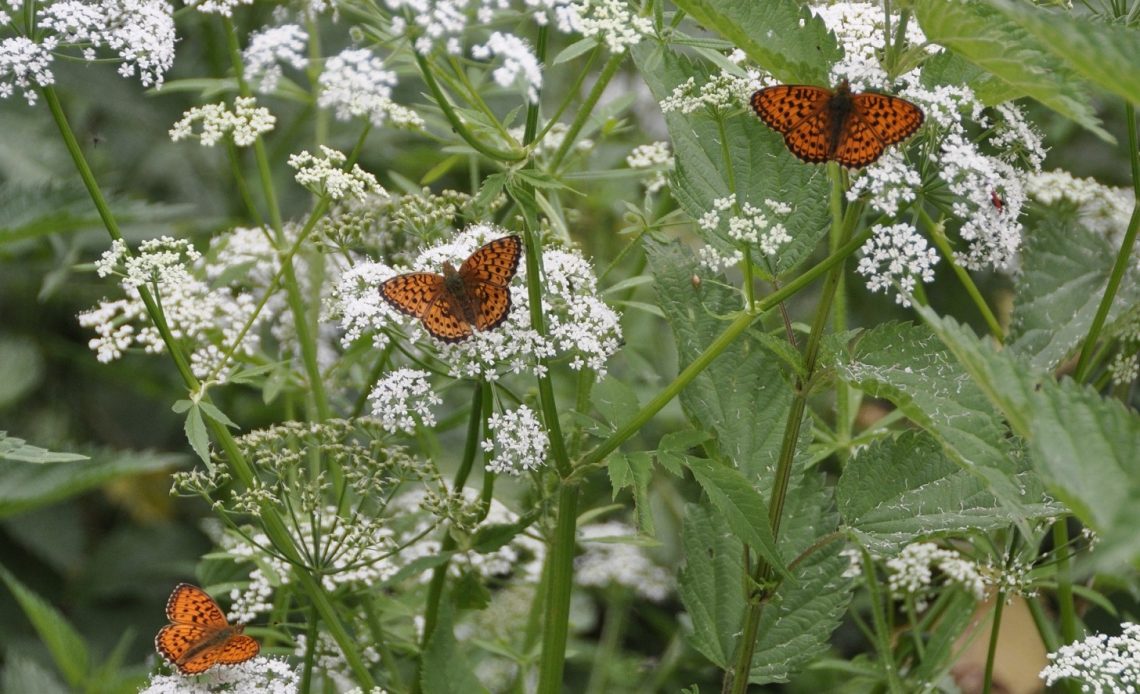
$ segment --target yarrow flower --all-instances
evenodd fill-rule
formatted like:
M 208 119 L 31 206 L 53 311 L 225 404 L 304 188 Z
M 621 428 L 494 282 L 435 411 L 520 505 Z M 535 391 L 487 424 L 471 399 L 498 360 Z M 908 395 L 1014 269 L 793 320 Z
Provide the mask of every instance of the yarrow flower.
M 224 103 L 206 105 L 192 108 L 184 114 L 183 118 L 174 124 L 169 132 L 173 142 L 197 136 L 203 146 L 215 146 L 228 132 L 236 146 L 251 146 L 258 136 L 272 130 L 277 119 L 266 108 L 256 106 L 256 100 L 251 97 L 237 97 L 234 102 L 234 111 L 228 111 Z M 193 131 L 194 123 L 200 123 L 202 130 L 196 136 Z
M 666 172 L 671 171 L 675 165 L 675 160 L 670 151 L 669 142 L 660 141 L 635 147 L 625 159 L 631 169 L 642 169 L 652 173 L 651 177 L 646 181 L 646 192 L 651 195 L 662 189 L 666 184 Z
M 363 199 L 370 195 L 386 193 L 372 174 L 364 171 L 355 163 L 349 172 L 341 168 L 347 160 L 346 155 L 322 144 L 321 148 L 323 157 L 319 158 L 306 151 L 291 155 L 288 160 L 288 165 L 297 170 L 296 179 L 298 183 L 319 195 L 327 195 L 334 200 L 350 197 Z
M 368 118 L 375 126 L 389 121 L 397 127 L 421 128 L 425 125 L 423 119 L 413 111 L 392 101 L 391 94 L 397 80 L 394 72 L 384 69 L 382 60 L 367 49 L 348 49 L 327 59 L 318 81 L 320 91 L 317 102 L 323 108 L 332 108 L 338 120 L 349 120 L 356 117 Z
M 542 72 L 537 59 L 529 45 L 523 40 L 512 34 L 506 34 L 496 31 L 489 38 L 485 44 L 477 45 L 472 48 L 472 54 L 475 58 L 483 60 L 498 57 L 503 58 L 503 64 L 492 72 L 495 82 L 504 88 L 510 87 L 519 82 L 525 87 L 528 101 L 538 103 L 538 91 L 542 85 Z
M 867 288 L 873 292 L 881 291 L 886 293 L 894 288 L 896 303 L 906 307 L 910 306 L 910 297 L 919 280 L 928 283 L 934 280 L 933 266 L 939 261 L 937 253 L 911 225 L 904 223 L 889 226 L 875 225 L 872 229 L 872 234 L 861 250 L 862 255 L 856 271 L 867 278 Z
M 575 252 L 550 247 L 543 252 L 544 283 L 543 310 L 549 325 L 547 336 L 541 336 L 531 327 L 525 279 L 526 269 L 522 263 L 510 287 L 512 307 L 506 321 L 491 331 L 476 331 L 471 337 L 457 343 L 435 344 L 440 356 L 454 377 L 497 379 L 502 371 L 538 374 L 543 372 L 542 359 L 566 353 L 572 369 L 590 368 L 601 378 L 605 374 L 607 362 L 621 344 L 620 316 L 598 297 L 597 282 L 590 264 Z M 468 228 L 449 242 L 422 251 L 407 269 L 396 269 L 381 263 L 359 264 L 343 276 L 336 304 L 347 345 L 371 332 L 378 347 L 387 344 L 386 329 L 401 325 L 413 340 L 427 337 L 419 320 L 406 316 L 386 303 L 375 288 L 384 281 L 407 270 L 438 273 L 445 261 L 458 267 L 470 254 L 485 243 L 509 234 L 506 230 L 482 223 Z
M 378 382 L 369 395 L 369 399 L 372 405 L 372 415 L 379 420 L 385 430 L 393 433 L 400 432 L 408 434 L 414 433 L 417 421 L 426 427 L 435 426 L 436 420 L 430 407 L 442 404 L 442 399 L 435 393 L 427 379 L 429 374 L 420 370 L 401 368 L 388 374 Z
M 549 446 L 547 433 L 536 413 L 527 406 L 522 404 L 518 409 L 493 414 L 488 421 L 488 429 L 492 432 L 492 436 L 481 443 L 483 451 L 496 453 L 486 465 L 491 472 L 518 475 L 523 472 L 537 469 L 545 463 Z
M 260 656 L 237 665 L 215 667 L 205 673 L 194 678 L 188 678 L 179 674 L 169 675 L 153 674 L 139 694 L 213 694 L 230 691 L 235 694 L 294 694 L 300 691 L 300 675 L 283 659 Z
M 304 51 L 309 37 L 303 28 L 295 24 L 285 24 L 278 26 L 268 27 L 250 35 L 248 45 L 242 54 L 246 79 L 261 93 L 273 93 L 283 75 L 282 64 L 286 64 L 297 70 L 303 70 L 309 63 Z
M 1051 662 L 1039 675 L 1049 687 L 1060 679 L 1072 679 L 1079 683 L 1082 691 L 1097 694 L 1108 692 L 1134 692 L 1140 690 L 1140 624 L 1124 622 L 1122 634 L 1118 636 L 1095 634 L 1079 642 L 1065 645 L 1047 656 Z
M 668 598 L 674 587 L 671 573 L 649 559 L 641 547 L 623 540 L 637 536 L 634 528 L 622 522 L 612 521 L 583 526 L 579 530 L 579 539 L 586 551 L 575 558 L 575 578 L 579 585 L 603 588 L 612 584 L 625 586 L 641 597 L 656 602 L 661 602 Z
M 925 609 L 934 578 L 932 570 L 936 567 L 951 582 L 959 585 L 980 601 L 985 597 L 985 583 L 975 564 L 967 560 L 955 551 L 941 548 L 932 543 L 912 543 L 904 548 L 898 556 L 888 559 L 886 565 L 889 574 L 888 581 L 891 595 L 897 599 L 911 598 L 916 600 L 916 607 L 920 610 Z

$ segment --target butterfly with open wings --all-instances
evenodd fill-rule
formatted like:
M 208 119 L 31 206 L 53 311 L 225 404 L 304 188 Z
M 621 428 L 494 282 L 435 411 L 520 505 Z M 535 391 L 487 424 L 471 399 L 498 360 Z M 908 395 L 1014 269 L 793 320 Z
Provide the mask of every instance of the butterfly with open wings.
M 183 582 L 175 587 L 167 602 L 166 615 L 171 623 L 160 629 L 154 641 L 158 652 L 183 675 L 199 674 L 218 664 L 237 664 L 253 658 L 259 651 L 259 644 L 255 639 L 242 633 L 244 626 L 239 624 L 230 625 L 217 603 L 203 589 Z

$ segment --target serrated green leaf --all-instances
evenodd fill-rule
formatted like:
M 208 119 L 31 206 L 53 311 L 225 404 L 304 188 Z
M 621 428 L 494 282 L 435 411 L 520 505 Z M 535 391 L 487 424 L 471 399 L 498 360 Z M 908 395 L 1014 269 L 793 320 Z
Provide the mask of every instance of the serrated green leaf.
M 829 78 L 829 67 L 842 56 L 834 36 L 820 18 L 811 13 L 808 8 L 793 0 L 768 0 L 764 2 L 741 2 L 737 0 L 676 0 L 677 6 L 686 11 L 705 27 L 720 34 L 780 80 L 789 83 L 826 84 Z
M 453 604 L 460 609 L 471 609 L 480 610 L 485 608 L 490 604 L 491 596 L 490 592 L 484 584 L 480 576 L 473 571 L 465 571 L 452 583 L 451 597 Z
M 993 106 L 1023 96 L 1020 91 L 979 66 L 969 62 L 960 55 L 949 51 L 943 51 L 927 58 L 922 67 L 921 78 L 923 85 L 929 88 L 950 84 L 968 86 L 979 100 L 988 106 Z
M 198 403 L 193 403 L 187 411 L 184 426 L 185 435 L 193 450 L 204 463 L 211 466 L 209 447 L 209 438 L 204 420 Z
M 692 622 L 691 642 L 694 648 L 718 667 L 726 670 L 736 647 L 732 635 L 739 631 L 746 606 L 742 580 L 744 569 L 741 560 L 741 544 L 728 530 L 723 519 L 710 508 L 690 503 L 686 508 L 682 533 L 685 561 L 679 573 L 678 591 Z
M 790 577 L 779 552 L 768 519 L 768 507 L 764 500 L 739 471 L 716 462 L 700 458 L 688 458 L 689 468 L 713 504 L 722 515 L 734 534 L 763 558 L 784 578 Z
M 943 45 L 1002 79 L 1023 94 L 1029 96 L 1109 142 L 1114 142 L 1114 138 L 1102 128 L 1088 97 L 1075 74 L 1050 53 L 1044 45 L 1020 26 L 998 11 L 979 2 L 947 2 L 943 0 L 915 0 L 915 14 L 928 40 Z
M 1093 566 L 1108 570 L 1126 569 L 1140 554 L 1140 538 L 1134 530 L 1140 526 L 1140 510 L 1134 500 L 1140 496 L 1140 417 L 1116 400 L 1106 400 L 1095 391 L 1067 380 L 1059 384 L 1048 374 L 1035 370 L 1007 350 L 999 352 L 952 319 L 941 317 L 922 306 L 918 310 L 992 403 L 1000 408 L 1013 430 L 1028 442 L 1032 462 L 1054 496 L 1064 502 L 1082 521 L 1097 531 L 1101 543 L 1088 560 Z
M 1035 37 L 1045 49 L 1064 60 L 1066 65 L 1103 89 L 1133 103 L 1140 103 L 1140 72 L 1136 69 L 1140 62 L 1140 34 L 1135 25 L 1113 24 L 1098 22 L 1066 12 L 1053 11 L 1023 3 L 1015 3 L 1008 0 L 988 0 L 988 2 Z
M 35 629 L 41 640 L 51 654 L 56 666 L 73 689 L 79 688 L 87 679 L 90 666 L 90 657 L 86 644 L 81 636 L 51 604 L 27 588 L 4 567 L 0 565 L 0 576 Z
M 1028 357 L 1035 368 L 1055 369 L 1085 338 L 1101 301 L 1117 252 L 1103 235 L 1091 232 L 1081 226 L 1074 213 L 1050 207 L 1048 216 L 1026 233 L 1022 249 L 1021 271 L 1016 277 L 1016 300 L 1010 329 L 1009 349 Z M 1140 294 L 1135 283 L 1125 281 L 1110 311 L 1110 318 L 1140 301 Z
M 452 600 L 441 600 L 437 624 L 422 654 L 421 684 L 425 694 L 450 694 L 457 692 L 480 694 L 489 692 L 475 676 L 465 654 L 464 649 L 459 648 L 453 632 Z
M 836 494 L 841 515 L 859 541 L 880 556 L 889 556 L 916 539 L 937 534 L 1004 527 L 1021 520 L 1000 504 L 981 479 L 968 473 L 945 455 L 939 442 L 924 432 L 909 431 L 895 438 L 880 440 L 863 449 L 847 463 L 837 486 Z M 1039 518 L 1057 514 L 1061 509 L 1055 504 L 1041 504 L 1025 509 Z
M 0 460 L 42 464 L 51 463 L 74 462 L 88 459 L 88 457 L 81 454 L 52 452 L 42 448 L 28 444 L 23 439 L 8 436 L 6 432 L 0 431 Z
M 117 478 L 176 467 L 188 459 L 184 456 L 165 454 L 115 451 L 96 454 L 91 460 L 83 462 L 49 464 L 45 465 L 20 462 L 0 461 L 0 517 L 8 516 L 70 497 Z
M 633 494 L 639 531 L 645 535 L 654 536 L 656 532 L 648 496 L 648 487 L 652 477 L 652 460 L 648 452 L 637 452 L 626 455 L 610 455 L 608 467 L 612 490 L 612 498 L 616 499 L 618 493 L 622 488 L 629 487 Z

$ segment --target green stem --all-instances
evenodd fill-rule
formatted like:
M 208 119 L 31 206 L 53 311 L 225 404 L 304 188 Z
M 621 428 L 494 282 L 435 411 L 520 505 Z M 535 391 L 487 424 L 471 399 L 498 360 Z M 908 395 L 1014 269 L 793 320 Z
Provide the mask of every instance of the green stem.
M 973 280 L 968 271 L 957 263 L 954 258 L 954 253 L 945 234 L 944 227 L 941 223 L 935 222 L 922 207 L 918 205 L 917 210 L 922 221 L 942 256 L 949 265 L 973 301 L 995 339 L 1000 343 L 1005 341 L 1004 332 Z
M 982 694 L 990 694 L 992 688 L 993 670 L 996 657 L 996 652 L 1001 623 L 1006 597 L 1006 592 L 1004 588 L 998 591 L 994 608 L 993 621 L 987 651 Z
M 871 233 L 865 230 L 839 248 L 825 259 L 775 292 L 757 301 L 755 312 L 741 312 L 717 338 L 667 386 L 607 439 L 585 455 L 582 465 L 591 466 L 600 463 L 626 440 L 636 433 L 659 411 L 663 408 L 687 385 L 721 354 L 731 343 L 765 312 L 795 294 L 836 265 L 841 263 L 861 246 Z
M 881 585 L 875 572 L 875 566 L 869 553 L 865 548 L 861 548 L 865 580 L 868 592 L 873 625 L 872 635 L 875 647 L 880 656 L 889 691 L 893 694 L 902 694 L 903 688 L 894 659 L 891 645 L 893 635 L 886 616 L 886 600 L 881 591 Z
M 851 389 L 845 379 L 835 379 L 836 410 L 835 419 L 835 429 L 837 446 L 836 454 L 840 464 L 845 464 L 849 456 L 850 444 L 853 434 L 854 418 L 851 406 Z M 832 178 L 833 192 L 830 198 L 831 226 L 829 237 L 830 250 L 833 254 L 842 244 L 843 196 L 835 194 L 834 188 L 838 186 L 842 187 L 842 179 Z M 835 334 L 842 336 L 847 330 L 846 272 L 840 276 L 835 296 L 832 329 Z
M 1056 595 L 1057 605 L 1061 619 L 1061 637 L 1063 644 L 1071 643 L 1078 638 L 1078 623 L 1072 585 L 1072 579 L 1070 563 L 1070 541 L 1067 524 L 1067 518 L 1061 518 L 1054 523 L 1052 528 L 1053 542 L 1056 554 L 1056 566 L 1055 579 L 1057 583 Z
M 312 672 L 315 659 L 315 653 L 318 641 L 318 630 L 319 622 L 315 608 L 310 607 L 310 614 L 306 632 L 306 638 L 305 651 L 302 669 L 301 691 L 311 691 L 312 679 Z
M 575 143 L 578 135 L 593 114 L 593 110 L 605 89 L 625 58 L 623 53 L 612 55 L 602 69 L 594 85 L 581 106 L 564 136 L 562 143 L 551 158 L 549 164 L 549 171 L 556 171 Z
M 535 138 L 537 130 L 541 92 L 533 102 L 528 103 L 525 129 L 523 143 L 524 146 L 529 145 Z M 539 64 L 544 64 L 547 50 L 548 34 L 548 26 L 544 25 L 540 27 L 536 44 L 536 57 Z
M 581 85 L 590 73 L 590 69 L 603 48 L 599 45 L 592 50 L 586 60 L 582 63 L 573 83 L 565 91 L 563 100 L 542 129 L 534 138 L 534 142 L 540 142 L 552 128 L 558 123 L 561 116 L 580 92 Z
M 560 487 L 558 502 L 558 517 L 554 535 L 552 539 L 549 580 L 543 632 L 543 640 L 538 689 L 538 694 L 560 694 L 563 690 L 563 675 L 569 616 L 570 598 L 573 580 L 573 558 L 575 549 L 577 512 L 579 497 L 579 487 L 576 483 L 564 482 Z
M 605 615 L 600 638 L 597 645 L 589 679 L 585 694 L 604 694 L 606 690 L 606 680 L 615 654 L 620 652 L 622 639 L 625 632 L 625 625 L 628 602 L 628 588 L 616 584 L 606 590 Z

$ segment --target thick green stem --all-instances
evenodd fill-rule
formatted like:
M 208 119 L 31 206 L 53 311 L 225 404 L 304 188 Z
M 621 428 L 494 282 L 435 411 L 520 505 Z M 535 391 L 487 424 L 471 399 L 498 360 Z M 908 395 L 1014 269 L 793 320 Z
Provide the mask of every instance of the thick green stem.
M 579 485 L 565 481 L 560 487 L 558 502 L 558 517 L 551 549 L 550 570 L 543 633 L 543 641 L 538 690 L 538 694 L 560 694 L 563 690 L 562 676 L 564 671 L 571 591 L 573 580 L 573 559 L 575 548 L 577 512 L 579 496 Z

